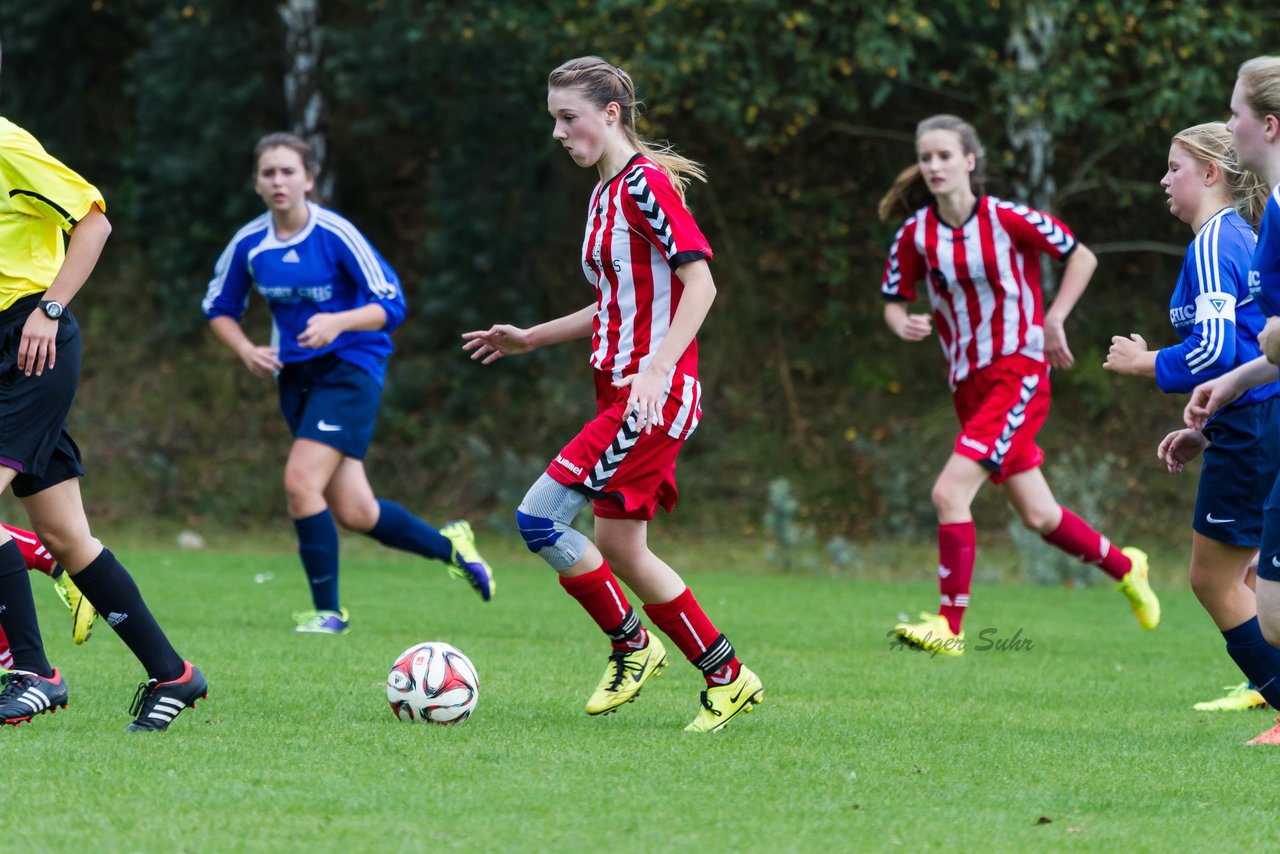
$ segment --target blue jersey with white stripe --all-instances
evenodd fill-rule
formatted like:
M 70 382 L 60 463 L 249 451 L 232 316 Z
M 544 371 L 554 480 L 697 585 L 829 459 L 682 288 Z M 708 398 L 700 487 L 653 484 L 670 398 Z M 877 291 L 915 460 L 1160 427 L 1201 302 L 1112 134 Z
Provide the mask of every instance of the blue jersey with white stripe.
M 1170 320 L 1183 342 L 1160 350 L 1156 358 L 1156 381 L 1166 393 L 1184 393 L 1262 354 L 1256 339 L 1267 319 L 1247 288 L 1256 240 L 1250 226 L 1232 209 L 1226 208 L 1213 215 L 1201 227 L 1184 255 L 1184 262 L 1170 301 Z M 1232 406 L 1244 405 L 1280 395 L 1280 383 L 1271 383 L 1248 390 Z
M 1249 290 L 1268 317 L 1280 315 L 1280 185 L 1276 185 L 1270 195 L 1260 224 L 1257 247 L 1254 253 L 1249 282 Z
M 274 320 L 273 345 L 279 348 L 279 359 L 287 365 L 332 354 L 369 372 L 382 383 L 387 358 L 394 348 L 389 334 L 405 319 L 406 305 L 397 275 L 363 235 L 345 218 L 316 204 L 308 203 L 309 220 L 303 229 L 285 241 L 277 238 L 270 213 L 263 214 L 239 230 L 219 258 L 202 306 L 208 320 L 226 315 L 239 321 L 247 307 L 250 289 L 255 287 L 267 301 Z M 382 306 L 388 319 L 380 331 L 345 331 L 325 348 L 311 349 L 300 347 L 297 340 L 312 315 L 350 310 L 375 302 Z

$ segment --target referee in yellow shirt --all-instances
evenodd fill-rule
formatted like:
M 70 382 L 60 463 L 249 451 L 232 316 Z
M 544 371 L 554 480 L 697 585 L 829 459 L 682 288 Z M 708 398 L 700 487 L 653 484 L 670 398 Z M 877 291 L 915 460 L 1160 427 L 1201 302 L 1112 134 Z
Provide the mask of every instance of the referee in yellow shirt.
M 9 488 L 22 501 L 36 533 L 146 669 L 148 678 L 135 698 L 129 730 L 162 730 L 183 710 L 208 693 L 204 675 L 175 651 L 143 600 L 130 574 L 90 531 L 78 484 L 83 471 L 79 450 L 67 432 L 66 420 L 77 386 L 81 361 L 80 329 L 68 307 L 91 274 L 111 230 L 100 191 L 46 152 L 32 135 L 0 115 L 0 493 Z M 20 724 L 41 713 L 67 707 L 66 680 L 46 659 L 25 563 L 18 545 L 0 528 L 0 626 L 8 638 L 14 662 L 12 672 L 0 676 L 0 724 Z

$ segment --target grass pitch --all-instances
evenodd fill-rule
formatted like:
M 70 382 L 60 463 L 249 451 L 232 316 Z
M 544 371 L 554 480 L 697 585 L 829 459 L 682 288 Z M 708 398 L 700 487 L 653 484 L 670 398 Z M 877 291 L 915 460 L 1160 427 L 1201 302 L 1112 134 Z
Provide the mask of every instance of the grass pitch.
M 124 734 L 128 704 L 141 672 L 108 627 L 100 622 L 86 647 L 71 646 L 67 617 L 43 578 L 33 577 L 51 657 L 70 681 L 70 709 L 0 732 L 7 850 L 88 851 L 780 850 L 1073 851 L 1261 850 L 1273 844 L 1274 801 L 1268 790 L 1280 753 L 1242 744 L 1274 721 L 1267 713 L 1196 714 L 1190 704 L 1239 679 L 1218 635 L 1185 586 L 1163 591 L 1164 623 L 1153 633 L 1140 631 L 1120 595 L 1102 587 L 1077 590 L 980 584 L 966 625 L 972 648 L 961 660 L 893 649 L 886 634 L 901 612 L 914 613 L 937 602 L 934 584 L 687 573 L 695 594 L 765 682 L 765 703 L 715 736 L 686 735 L 702 682 L 692 667 L 678 660 L 633 703 L 609 718 L 588 718 L 581 707 L 605 665 L 606 642 L 544 568 L 512 547 L 497 552 L 498 596 L 487 605 L 439 567 L 347 539 L 342 587 L 354 630 L 345 637 L 294 636 L 290 614 L 307 603 L 302 573 L 292 553 L 121 551 L 180 651 L 205 669 L 212 695 L 161 735 Z M 385 703 L 384 676 L 398 653 L 418 641 L 451 641 L 473 659 L 482 678 L 479 706 L 465 727 L 443 728 L 397 722 Z M 1179 578 L 1179 568 L 1165 567 L 1157 581 Z M 992 648 L 977 652 L 983 630 Z

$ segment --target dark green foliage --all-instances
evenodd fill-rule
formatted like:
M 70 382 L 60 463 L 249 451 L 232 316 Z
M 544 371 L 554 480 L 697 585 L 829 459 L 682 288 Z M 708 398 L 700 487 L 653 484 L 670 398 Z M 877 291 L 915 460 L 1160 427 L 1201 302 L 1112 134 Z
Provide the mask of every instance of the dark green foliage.
M 480 5 L 406 0 L 337 0 L 321 5 L 333 204 L 369 235 L 404 278 L 412 314 L 398 335 L 371 469 L 378 486 L 436 511 L 493 511 L 501 519 L 526 479 L 592 412 L 582 344 L 478 369 L 458 352 L 458 333 L 502 320 L 526 325 L 580 308 L 593 297 L 577 262 L 583 206 L 596 175 L 576 168 L 552 140 L 544 103 L 546 73 L 568 57 L 595 52 L 631 71 L 646 106 L 640 129 L 706 165 L 711 181 L 691 188 L 688 200 L 713 245 L 719 298 L 701 336 L 706 419 L 682 463 L 683 516 L 703 525 L 749 526 L 764 505 L 769 481 L 785 476 L 819 537 L 928 531 L 928 482 L 949 448 L 951 415 L 936 345 L 907 346 L 883 329 L 877 287 L 894 224 L 875 221 L 875 202 L 911 157 L 914 123 L 935 111 L 962 114 L 984 133 L 992 193 L 1047 201 L 1102 257 L 1102 268 L 1068 326 L 1079 367 L 1055 376 L 1055 414 L 1042 438 L 1052 455 L 1085 436 L 1135 466 L 1125 482 L 1135 497 L 1178 494 L 1147 460 L 1180 403 L 1097 367 L 1112 334 L 1141 331 L 1153 345 L 1172 341 L 1163 308 L 1188 231 L 1166 214 L 1158 183 L 1172 132 L 1224 114 L 1235 67 L 1280 36 L 1269 4 L 1114 0 L 1084 6 L 1047 0 L 879 3 L 658 0 L 568 0 Z M 283 32 L 275 4 L 254 0 L 0 0 L 0 33 L 5 49 L 3 111 L 105 190 L 116 229 L 111 249 L 77 310 L 87 324 L 92 365 L 76 416 L 87 447 L 100 450 L 118 506 L 180 516 L 274 514 L 285 442 L 267 383 L 257 383 L 200 331 L 199 301 L 217 255 L 238 226 L 262 209 L 249 187 L 250 149 L 259 134 L 285 126 Z M 1044 174 L 1031 174 L 1027 128 L 1046 133 Z M 1133 240 L 1165 245 L 1174 255 L 1129 250 Z M 257 303 L 247 321 L 265 337 L 264 307 Z M 113 403 L 123 383 L 134 406 L 122 413 Z

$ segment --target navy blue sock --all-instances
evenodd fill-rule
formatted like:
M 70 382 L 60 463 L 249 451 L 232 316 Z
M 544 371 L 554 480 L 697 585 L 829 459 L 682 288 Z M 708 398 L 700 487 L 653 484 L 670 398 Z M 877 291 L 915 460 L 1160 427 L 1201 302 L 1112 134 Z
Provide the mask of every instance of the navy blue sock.
M 395 502 L 379 499 L 380 514 L 377 522 L 367 534 L 386 546 L 415 553 L 428 558 L 449 562 L 453 553 L 452 543 L 437 530 Z
M 1228 653 L 1255 688 L 1273 708 L 1280 709 L 1280 650 L 1267 643 L 1261 632 L 1256 616 L 1240 625 L 1222 632 Z
M 6 635 L 14 661 L 12 669 L 31 672 L 43 677 L 52 677 L 53 670 L 45 655 L 27 569 L 22 553 L 16 542 L 9 540 L 0 549 L 0 626 Z
M 75 584 L 145 668 L 149 677 L 162 682 L 180 678 L 184 671 L 184 662 L 173 647 L 146 604 L 135 582 L 127 570 L 105 547 L 91 563 L 72 577 Z
M 340 612 L 338 588 L 339 552 L 338 532 L 330 511 L 326 509 L 319 513 L 302 519 L 295 519 L 294 523 L 299 543 L 299 552 L 310 586 L 315 610 Z

